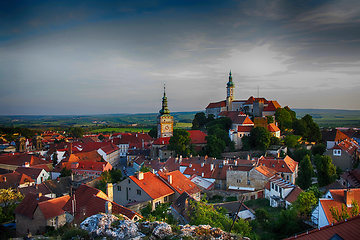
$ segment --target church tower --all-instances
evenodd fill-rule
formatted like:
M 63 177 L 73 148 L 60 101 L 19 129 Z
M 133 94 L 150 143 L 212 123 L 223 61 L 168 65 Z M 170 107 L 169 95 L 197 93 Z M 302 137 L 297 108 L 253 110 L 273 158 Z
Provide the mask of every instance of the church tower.
M 158 138 L 163 137 L 169 137 L 173 136 L 173 125 L 174 121 L 173 120 L 173 116 L 170 115 L 170 111 L 168 108 L 168 104 L 165 89 L 165 84 L 164 87 L 164 94 L 162 100 L 162 108 L 159 112 L 160 114 L 157 119 Z
M 232 103 L 234 99 L 234 91 L 235 85 L 232 80 L 232 74 L 230 70 L 229 76 L 229 80 L 227 84 L 227 90 L 226 105 L 227 111 L 232 111 Z

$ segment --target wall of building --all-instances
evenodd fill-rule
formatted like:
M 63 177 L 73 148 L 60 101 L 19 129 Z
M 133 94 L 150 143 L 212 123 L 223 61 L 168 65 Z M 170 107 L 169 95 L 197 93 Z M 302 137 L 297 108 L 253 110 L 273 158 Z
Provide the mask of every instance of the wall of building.
M 135 202 L 134 201 L 138 202 L 151 201 L 152 199 L 149 195 L 136 184 L 129 178 L 128 178 L 117 184 L 114 184 L 113 190 L 114 202 L 124 206 L 131 202 Z M 137 190 L 141 190 L 141 195 L 138 195 Z
M 268 181 L 269 179 L 262 174 L 261 174 L 253 168 L 249 172 L 243 171 L 227 171 L 226 182 L 227 182 L 227 186 L 242 187 L 259 189 L 263 189 L 265 185 Z M 250 182 L 247 181 L 250 180 Z

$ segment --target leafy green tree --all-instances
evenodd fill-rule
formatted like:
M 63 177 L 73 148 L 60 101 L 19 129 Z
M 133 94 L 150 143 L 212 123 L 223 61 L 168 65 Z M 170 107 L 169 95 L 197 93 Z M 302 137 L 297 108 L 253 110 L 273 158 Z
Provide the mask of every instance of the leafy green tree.
M 281 210 L 281 211 L 275 222 L 271 225 L 273 225 L 273 229 L 279 239 L 283 239 L 297 233 L 301 232 L 303 229 L 301 228 L 302 222 L 300 218 L 298 216 L 298 212 L 295 208 L 291 208 L 286 210 Z
M 262 208 L 259 208 L 255 210 L 256 221 L 257 219 L 260 222 L 266 222 L 270 218 L 269 214 L 267 210 Z
M 72 170 L 71 169 L 67 169 L 65 166 L 61 171 L 61 173 L 59 177 L 62 177 L 71 176 Z
M 218 139 L 215 135 L 210 135 L 206 137 L 207 143 L 206 148 L 206 152 L 209 157 L 221 158 L 221 153 L 225 150 L 226 144 L 222 139 Z
M 73 137 L 79 139 L 77 138 L 82 138 L 84 134 L 84 132 L 85 132 L 83 128 L 79 127 L 75 127 L 73 128 L 69 128 L 69 131 Z
M 215 119 L 213 120 L 208 122 L 206 125 L 207 129 L 208 128 L 214 125 L 218 125 L 218 124 L 222 126 L 225 131 L 228 132 L 231 127 L 232 123 L 231 119 L 227 117 L 221 117 L 217 119 Z
M 274 136 L 271 136 L 270 141 L 270 145 L 280 145 L 281 143 L 281 139 L 278 138 Z
M 336 167 L 332 164 L 332 160 L 330 156 L 324 156 L 316 155 L 315 158 L 315 166 L 316 166 L 318 182 L 320 187 L 325 186 L 335 181 L 337 177 L 336 172 Z
M 273 116 L 266 116 L 267 120 L 268 125 L 269 124 L 274 123 L 274 120 Z
M 297 185 L 302 189 L 307 189 L 311 186 L 312 182 L 311 177 L 313 176 L 314 172 L 313 167 L 311 163 L 310 158 L 307 154 L 301 162 L 300 161 L 300 166 L 298 176 L 296 180 Z
M 296 112 L 292 110 L 287 106 L 285 106 L 284 109 L 289 112 L 290 116 L 291 116 L 291 120 L 294 121 L 296 118 L 297 120 L 296 116 Z
M 224 141 L 227 147 L 228 146 L 230 149 L 230 151 L 233 151 L 235 148 L 235 143 L 232 141 L 231 140 L 229 136 L 228 131 L 224 130 L 224 128 L 219 124 L 215 125 L 213 125 L 208 128 L 208 135 L 213 135 L 220 139 Z
M 304 147 L 297 149 L 291 154 L 292 159 L 298 162 L 301 162 L 304 158 L 304 157 L 308 155 L 309 156 L 311 157 L 312 156 L 312 152 L 309 150 L 308 150 Z
M 322 197 L 323 195 L 323 193 L 315 186 L 311 186 L 305 191 L 309 192 L 310 192 L 310 191 L 314 193 L 315 197 L 318 199 Z
M 190 208 L 189 212 L 190 222 L 191 225 L 208 225 L 219 228 L 225 231 L 229 231 L 232 224 L 232 220 L 220 211 L 217 211 L 212 205 L 208 205 L 205 201 L 195 202 L 197 201 L 190 201 Z M 240 218 L 235 223 L 232 232 L 238 233 L 244 236 L 251 236 L 251 228 L 249 225 L 249 223 Z
M 292 127 L 294 131 L 294 134 L 301 136 L 304 136 L 308 134 L 308 129 L 305 121 L 301 119 L 295 119 L 292 124 Z
M 257 126 L 259 127 L 257 127 L 253 128 L 250 132 L 250 138 L 249 138 L 251 146 L 260 150 L 265 150 L 269 147 L 270 143 L 271 135 L 269 131 L 266 128 Z
M 55 150 L 52 156 L 52 164 L 54 168 L 56 166 L 58 162 L 58 158 L 57 151 Z
M 190 133 L 183 129 L 175 129 L 172 136 L 169 141 L 168 149 L 171 150 L 175 151 L 176 154 L 179 155 L 186 157 L 190 155 L 190 153 L 193 153 L 193 146 L 189 143 L 191 142 Z
M 0 189 L 0 201 L 2 205 L 0 209 L 0 223 L 2 223 L 14 220 L 14 215 L 13 213 L 15 209 L 24 197 L 21 193 L 16 191 L 16 190 L 9 188 L 7 189 Z
M 192 129 L 196 130 L 198 129 L 202 129 L 204 128 L 206 124 L 209 120 L 206 116 L 207 115 L 203 112 L 199 112 L 195 114 L 193 122 Z
M 311 212 L 317 204 L 318 203 L 318 199 L 317 199 L 312 191 L 308 191 L 310 192 L 301 192 L 298 197 L 294 204 L 294 207 L 298 210 L 301 215 L 305 216 L 309 216 Z
M 243 151 L 247 151 L 251 150 L 250 137 L 248 136 L 244 136 L 241 138 L 242 144 L 242 149 Z
M 320 143 L 316 144 L 315 146 L 313 146 L 311 150 L 313 155 L 314 155 L 314 156 L 318 154 L 319 155 L 323 155 L 326 151 L 326 146 L 324 144 Z
M 140 168 L 140 171 L 145 173 L 146 172 L 150 172 L 151 170 L 151 168 L 147 167 L 144 165 Z
M 105 136 L 102 134 L 101 133 L 98 137 L 99 140 L 101 141 L 105 139 Z
M 95 187 L 100 190 L 104 192 L 106 192 L 106 189 L 107 183 L 117 183 L 121 181 L 122 179 L 122 173 L 120 169 L 113 169 L 115 168 L 111 169 L 112 170 L 102 172 L 101 176 L 101 180 L 99 181 Z
M 157 138 L 157 127 L 153 127 L 148 133 L 148 135 L 152 137 L 153 138 Z
M 304 137 L 306 139 L 311 142 L 318 142 L 320 141 L 322 137 L 320 129 L 316 123 L 313 120 L 311 115 L 307 114 L 299 120 L 301 124 L 301 130 L 302 131 L 300 135 Z M 296 130 L 300 131 L 299 129 Z M 305 126 L 305 130 L 303 128 L 304 128 Z
M 292 116 L 290 112 L 284 108 L 277 108 L 275 112 L 275 118 L 278 123 L 279 123 L 279 127 L 283 133 L 286 129 L 291 129 L 292 127 Z
M 144 218 L 142 221 L 161 221 L 165 222 L 169 224 L 173 224 L 177 222 L 176 221 L 172 215 L 168 213 L 171 203 L 162 203 L 157 206 L 153 212 L 152 209 L 151 203 L 147 203 L 149 204 L 144 208 L 141 211 L 141 213 Z
M 301 137 L 291 134 L 287 135 L 284 139 L 284 143 L 287 147 L 291 148 L 295 148 L 299 143 L 299 138 Z

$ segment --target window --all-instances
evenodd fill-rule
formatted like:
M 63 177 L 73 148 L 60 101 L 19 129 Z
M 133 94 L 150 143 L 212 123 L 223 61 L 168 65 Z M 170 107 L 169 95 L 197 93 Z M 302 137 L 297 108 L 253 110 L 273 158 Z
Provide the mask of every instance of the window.
M 277 193 L 278 189 L 278 186 L 276 184 L 275 186 L 275 190 Z
M 287 175 L 286 178 L 289 182 L 289 175 Z
M 121 191 L 121 186 L 116 187 L 118 188 L 118 191 Z
M 272 185 L 272 189 L 275 189 L 274 184 L 273 182 Z
M 160 203 L 160 201 L 159 201 L 155 203 L 155 209 Z
M 130 178 L 128 181 L 129 185 L 130 183 Z
M 141 190 L 138 189 L 137 191 L 137 195 L 141 195 Z
M 247 185 L 250 185 L 251 183 L 251 181 L 249 179 L 247 182 Z
M 340 156 L 341 156 L 341 150 L 337 149 L 334 149 L 333 151 L 333 155 Z
M 166 195 L 164 198 L 164 202 L 167 202 L 168 198 Z
M 54 218 L 50 220 L 51 227 L 52 226 L 56 226 L 56 219 Z
M 242 181 L 239 179 L 237 179 L 237 183 L 240 183 Z

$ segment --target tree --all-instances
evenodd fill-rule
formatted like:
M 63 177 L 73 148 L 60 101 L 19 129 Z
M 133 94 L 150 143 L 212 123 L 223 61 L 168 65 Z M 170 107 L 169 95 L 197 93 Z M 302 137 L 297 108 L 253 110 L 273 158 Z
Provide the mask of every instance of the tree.
M 210 135 L 206 137 L 207 143 L 206 148 L 206 152 L 209 157 L 221 158 L 221 154 L 224 150 L 226 146 L 226 142 L 221 139 L 219 139 L 214 135 Z
M 209 119 L 207 118 L 205 113 L 203 112 L 199 112 L 195 114 L 193 122 L 192 129 L 196 130 L 199 129 L 203 129 L 208 121 Z
M 318 201 L 318 199 L 317 199 L 312 191 L 308 191 L 310 192 L 301 192 L 298 197 L 294 204 L 294 207 L 298 210 L 300 214 L 305 216 L 309 216 L 314 207 L 317 205 Z
M 59 177 L 62 177 L 71 176 L 72 172 L 72 170 L 71 169 L 67 169 L 65 166 L 61 171 L 61 173 Z
M 315 164 L 317 172 L 318 182 L 320 187 L 325 186 L 335 181 L 337 176 L 336 173 L 336 167 L 332 164 L 332 160 L 330 156 L 324 156 L 316 155 L 315 158 Z
M 157 127 L 153 127 L 148 133 L 148 135 L 152 137 L 153 138 L 157 138 Z
M 101 141 L 105 139 L 105 136 L 102 134 L 101 133 L 98 137 L 99 140 Z
M 320 143 L 312 147 L 311 152 L 312 150 L 312 153 L 314 156 L 318 154 L 319 155 L 323 155 L 326 151 L 326 146 L 324 144 Z
M 231 140 L 229 136 L 228 131 L 225 130 L 221 124 L 216 124 L 218 125 L 213 125 L 208 128 L 208 135 L 212 135 L 217 137 L 219 139 L 223 140 L 228 147 L 229 147 L 231 151 L 235 149 L 235 143 L 232 141 Z
M 314 172 L 313 167 L 311 163 L 309 155 L 306 155 L 302 161 L 300 162 L 300 166 L 298 176 L 296 180 L 297 185 L 302 189 L 306 189 L 310 187 L 312 183 L 311 177 L 312 177 Z
M 0 189 L 0 201 L 2 205 L 0 212 L 0 223 L 8 222 L 9 221 L 14 220 L 14 215 L 13 213 L 15 209 L 19 203 L 24 197 L 21 193 L 14 190 L 14 189 L 9 188 L 7 189 Z
M 353 217 L 359 215 L 359 208 L 358 203 L 356 200 L 352 200 L 352 207 L 350 210 L 350 216 L 349 214 L 347 206 L 344 204 L 342 204 L 341 211 L 340 213 L 337 207 L 331 207 L 330 205 L 329 209 L 331 213 L 333 218 L 338 222 L 339 221 L 347 220 L 348 218 Z
M 273 116 L 266 116 L 267 120 L 268 125 L 269 124 L 274 123 L 274 120 Z
M 272 225 L 276 234 L 278 239 L 283 239 L 290 236 L 294 234 L 302 231 L 301 225 L 301 220 L 302 219 L 298 218 L 298 213 L 296 209 L 295 208 L 291 208 L 286 210 L 281 210 L 281 211 L 275 222 Z
M 292 127 L 292 116 L 290 112 L 284 108 L 277 108 L 275 112 L 275 118 L 278 123 L 279 123 L 279 127 L 283 133 L 286 129 L 291 129 Z
M 219 228 L 225 231 L 229 231 L 232 224 L 232 219 L 223 214 L 221 210 L 218 211 L 211 205 L 206 204 L 206 201 L 203 200 L 198 202 L 190 200 L 190 208 L 188 212 L 190 219 L 190 225 L 208 225 Z M 235 223 L 232 232 L 238 233 L 244 236 L 251 236 L 251 228 L 249 225 L 249 223 L 240 218 Z
M 220 118 L 212 120 L 213 121 L 209 121 L 206 125 L 207 129 L 208 128 L 214 125 L 221 125 L 226 132 L 228 132 L 231 127 L 232 123 L 231 119 L 227 117 L 220 117 Z
M 80 127 L 73 127 L 75 128 L 71 128 L 71 132 L 70 132 L 73 137 L 76 138 L 82 138 L 84 134 L 84 129 Z
M 52 156 L 52 164 L 54 168 L 57 164 L 58 162 L 58 155 L 56 150 L 55 150 Z
M 291 158 L 292 156 L 292 159 L 298 162 L 301 162 L 304 158 L 307 155 L 311 157 L 312 153 L 309 149 L 308 151 L 305 147 L 301 147 L 303 148 L 297 149 L 293 152 Z
M 144 164 L 140 169 L 141 172 L 145 173 L 146 172 L 150 172 L 151 170 L 152 169 L 148 167 L 147 168 Z
M 256 148 L 261 150 L 265 150 L 269 147 L 270 143 L 271 135 L 269 131 L 265 128 L 263 127 L 254 127 L 250 132 L 250 143 L 253 148 Z
M 100 182 L 96 185 L 96 188 L 104 192 L 106 192 L 106 189 L 107 183 L 117 183 L 121 181 L 122 179 L 122 173 L 120 169 L 114 169 L 114 168 L 108 171 L 105 171 L 101 173 L 101 178 Z
M 299 138 L 301 137 L 291 134 L 287 135 L 284 139 L 284 143 L 287 147 L 291 148 L 295 148 L 298 144 L 299 142 Z
M 170 138 L 168 148 L 170 150 L 174 150 L 177 155 L 181 155 L 185 157 L 189 156 L 193 151 L 193 149 L 192 145 L 190 145 L 191 140 L 190 135 L 190 133 L 185 130 L 181 129 L 178 129 L 174 130 L 173 136 Z

